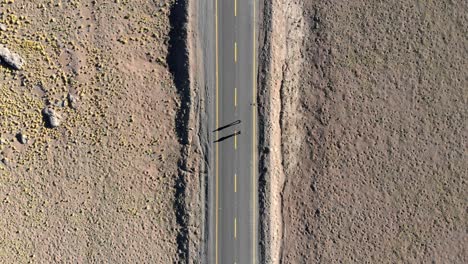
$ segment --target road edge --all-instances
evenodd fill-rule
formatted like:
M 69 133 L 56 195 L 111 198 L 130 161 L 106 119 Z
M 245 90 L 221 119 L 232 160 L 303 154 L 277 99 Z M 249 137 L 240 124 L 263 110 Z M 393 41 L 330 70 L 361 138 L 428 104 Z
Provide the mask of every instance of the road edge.
M 202 89 L 204 81 L 200 74 L 204 70 L 202 66 L 202 53 L 198 29 L 198 6 L 196 1 L 187 0 L 188 4 L 187 38 L 188 52 L 188 65 L 191 96 L 193 99 L 190 111 L 190 121 L 189 125 L 190 135 L 193 138 L 191 146 L 193 151 L 189 154 L 195 157 L 192 161 L 192 166 L 195 170 L 193 180 L 187 190 L 190 194 L 186 199 L 191 203 L 190 206 L 192 213 L 189 223 L 190 234 L 188 244 L 190 257 L 187 263 L 204 263 L 205 249 L 203 246 L 203 240 L 206 234 L 206 219 L 204 219 L 208 207 L 206 203 L 207 191 L 208 164 L 209 160 L 208 151 L 209 153 L 208 127 L 202 124 L 206 124 L 206 116 L 205 112 L 209 109 L 206 105 L 204 98 L 206 98 L 206 90 Z
M 210 222 L 212 218 L 212 209 L 211 198 L 212 194 L 209 186 L 214 184 L 209 176 L 213 174 L 213 168 L 214 152 L 212 146 L 212 134 L 210 131 L 211 123 L 211 111 L 213 107 L 213 100 L 214 96 L 211 91 L 214 81 L 210 70 L 213 66 L 213 62 L 209 59 L 210 53 L 210 49 L 213 44 L 209 40 L 208 35 L 214 34 L 213 29 L 208 22 L 211 18 L 213 9 L 212 2 L 208 0 L 202 0 L 198 1 L 186 0 L 188 3 L 188 21 L 187 26 L 188 36 L 187 40 L 188 44 L 188 64 L 190 84 L 190 88 L 193 100 L 193 106 L 191 110 L 191 119 L 190 128 L 196 147 L 193 153 L 197 155 L 197 163 L 193 165 L 198 168 L 197 174 L 198 178 L 191 190 L 192 196 L 195 200 L 190 201 L 199 207 L 193 207 L 196 212 L 196 219 L 191 222 L 192 234 L 191 239 L 195 241 L 189 241 L 189 249 L 192 257 L 187 261 L 190 263 L 210 263 L 211 258 L 210 241 Z

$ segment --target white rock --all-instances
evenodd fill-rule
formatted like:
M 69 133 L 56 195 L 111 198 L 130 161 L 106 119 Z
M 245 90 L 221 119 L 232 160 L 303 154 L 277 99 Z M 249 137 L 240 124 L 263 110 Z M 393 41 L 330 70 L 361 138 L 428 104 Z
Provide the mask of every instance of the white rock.
M 42 110 L 42 113 L 47 127 L 54 128 L 59 126 L 61 122 L 61 116 L 54 110 L 51 108 L 47 107 Z
M 10 160 L 7 158 L 5 157 L 1 159 L 1 161 L 4 165 L 9 166 L 10 164 Z
M 70 93 L 68 93 L 67 97 L 68 105 L 73 109 L 77 109 L 77 101 L 78 101 L 76 96 Z
M 0 58 L 7 64 L 11 67 L 16 70 L 21 70 L 24 64 L 24 60 L 17 54 L 12 52 L 7 48 L 1 45 L 0 46 Z
M 7 26 L 4 24 L 0 23 L 0 30 L 2 31 L 6 31 L 7 30 Z
M 18 133 L 16 137 L 17 137 L 18 141 L 22 144 L 26 144 L 28 143 L 28 139 L 27 135 L 23 134 L 25 133 L 19 132 L 21 133 Z

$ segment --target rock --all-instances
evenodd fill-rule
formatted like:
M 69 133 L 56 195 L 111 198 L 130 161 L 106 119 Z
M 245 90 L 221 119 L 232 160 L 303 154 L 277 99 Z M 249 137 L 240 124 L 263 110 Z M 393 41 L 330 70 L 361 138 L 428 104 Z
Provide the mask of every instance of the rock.
M 26 136 L 25 134 L 21 132 L 17 134 L 16 137 L 18 141 L 22 144 L 27 144 L 28 140 L 27 134 Z
M 54 128 L 59 126 L 61 122 L 61 115 L 51 108 L 47 107 L 42 110 L 42 112 L 43 118 L 45 122 L 46 127 L 50 128 Z
M 70 93 L 68 93 L 67 98 L 68 104 L 70 108 L 71 106 L 71 108 L 76 110 L 78 106 L 78 104 L 77 106 L 78 101 L 75 95 L 74 95 Z
M 6 166 L 10 166 L 10 162 L 8 158 L 5 157 L 1 159 L 1 162 Z
M 24 60 L 17 54 L 12 52 L 7 48 L 2 45 L 0 45 L 0 58 L 7 64 L 12 68 L 16 70 L 21 70 L 24 64 Z
M 0 23 L 0 30 L 2 31 L 6 31 L 7 30 L 7 26 L 4 24 Z

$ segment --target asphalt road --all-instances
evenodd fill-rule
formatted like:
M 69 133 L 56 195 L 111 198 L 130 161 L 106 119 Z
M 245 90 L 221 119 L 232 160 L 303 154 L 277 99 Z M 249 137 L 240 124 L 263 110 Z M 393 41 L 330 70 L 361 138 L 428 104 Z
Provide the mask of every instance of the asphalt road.
M 257 235 L 258 231 L 257 198 L 257 178 L 256 161 L 257 157 L 256 136 L 256 83 L 256 27 L 256 18 L 257 0 L 206 0 L 214 3 L 206 2 L 198 6 L 204 9 L 198 14 L 206 16 L 200 18 L 201 36 L 208 39 L 202 40 L 205 50 L 205 60 L 214 60 L 214 66 L 207 62 L 205 66 L 207 86 L 212 79 L 214 85 L 208 88 L 213 96 L 212 112 L 208 114 L 208 122 L 212 127 L 212 163 L 209 178 L 209 192 L 208 247 L 208 263 L 257 263 Z M 209 77 L 212 72 L 213 78 Z M 214 38 L 212 43 L 210 37 Z M 214 26 L 209 21 L 214 22 Z

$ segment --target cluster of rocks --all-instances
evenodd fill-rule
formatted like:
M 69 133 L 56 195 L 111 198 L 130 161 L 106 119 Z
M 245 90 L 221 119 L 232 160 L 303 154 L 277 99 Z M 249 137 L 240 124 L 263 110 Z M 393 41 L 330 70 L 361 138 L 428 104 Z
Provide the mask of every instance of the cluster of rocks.
M 45 125 L 48 128 L 55 128 L 59 126 L 60 126 L 62 120 L 62 116 L 55 110 L 49 106 L 47 107 L 46 107 L 42 110 L 42 114 Z M 16 140 L 20 143 L 24 145 L 24 144 L 28 144 L 29 140 L 29 137 L 22 131 L 15 135 Z M 6 142 L 4 139 L 0 138 L 0 145 L 2 144 L 6 144 Z
M 25 61 L 21 56 L 16 53 L 11 51 L 4 45 L 0 44 L 0 63 L 7 67 L 9 67 L 14 70 L 22 70 L 25 63 Z M 50 106 L 46 106 L 42 111 L 43 120 L 47 128 L 55 128 L 61 125 L 62 120 L 62 116 L 55 110 Z M 63 107 L 68 106 L 73 109 L 77 109 L 78 105 L 78 101 L 75 95 L 69 93 L 65 101 L 63 101 Z M 16 139 L 22 144 L 28 144 L 28 139 L 27 135 L 22 132 L 16 133 Z M 7 25 L 0 23 L 0 31 L 7 31 Z
M 58 127 L 61 123 L 62 119 L 62 116 L 56 111 L 52 108 L 48 106 L 49 107 L 45 107 L 42 111 L 42 114 L 45 125 L 48 128 L 54 128 Z M 24 144 L 28 144 L 29 140 L 28 135 L 21 131 L 15 135 L 16 140 L 20 143 L 24 145 Z M 2 144 L 7 143 L 2 139 L 0 139 L 0 144 Z
M 52 105 L 48 105 L 50 106 L 47 106 L 42 110 L 42 114 L 45 125 L 48 128 L 54 128 L 59 127 L 62 121 L 62 117 L 60 113 L 52 108 Z M 65 100 L 60 103 L 55 104 L 55 106 L 62 107 L 69 107 L 76 110 L 78 107 L 78 100 L 76 96 L 70 93 L 67 96 L 66 100 Z

